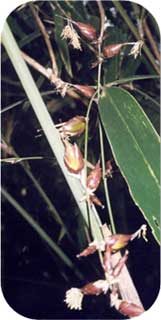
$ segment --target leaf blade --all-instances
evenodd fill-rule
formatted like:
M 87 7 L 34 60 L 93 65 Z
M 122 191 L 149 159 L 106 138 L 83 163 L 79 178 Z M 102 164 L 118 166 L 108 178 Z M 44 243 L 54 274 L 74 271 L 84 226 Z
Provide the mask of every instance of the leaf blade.
M 106 135 L 109 140 L 113 153 L 122 173 L 128 184 L 130 192 L 136 204 L 138 205 L 146 219 L 149 223 L 157 240 L 159 240 L 159 231 L 155 221 L 159 221 L 159 175 L 160 177 L 159 168 L 159 138 L 149 120 L 134 97 L 124 90 L 119 88 L 109 88 L 104 91 L 104 95 L 100 98 L 99 105 L 99 109 L 101 120 L 105 130 Z

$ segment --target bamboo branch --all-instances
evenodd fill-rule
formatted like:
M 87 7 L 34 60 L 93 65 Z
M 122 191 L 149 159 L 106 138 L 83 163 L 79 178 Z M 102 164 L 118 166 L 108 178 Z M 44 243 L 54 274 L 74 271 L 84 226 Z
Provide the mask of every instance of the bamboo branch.
M 136 28 L 131 20 L 128 15 L 126 11 L 123 7 L 120 1 L 112 1 L 114 5 L 117 9 L 120 14 L 123 18 L 124 20 L 127 24 L 129 28 L 137 40 L 140 40 L 140 37 L 138 33 Z M 151 63 L 153 67 L 158 74 L 160 74 L 160 69 L 158 65 L 156 63 L 154 57 L 147 46 L 144 43 L 143 50 Z
M 50 40 L 49 36 L 42 21 L 41 20 L 36 10 L 35 9 L 34 5 L 31 3 L 29 3 L 29 6 L 32 12 L 33 16 L 34 16 L 38 26 L 44 38 L 44 40 L 48 49 L 48 50 L 50 57 L 51 60 L 53 73 L 57 76 L 58 74 L 58 70 L 55 56 Z
M 160 61 L 160 54 L 157 46 L 153 36 L 149 27 L 146 20 L 144 20 L 143 23 L 143 27 L 146 35 L 148 39 L 152 49 L 153 49 L 153 51 L 158 61 Z
M 102 3 L 102 1 L 98 0 L 97 0 L 97 4 L 99 9 L 101 22 L 101 25 L 99 37 L 98 39 L 101 44 L 102 44 L 104 32 L 105 26 L 105 14 L 104 9 Z

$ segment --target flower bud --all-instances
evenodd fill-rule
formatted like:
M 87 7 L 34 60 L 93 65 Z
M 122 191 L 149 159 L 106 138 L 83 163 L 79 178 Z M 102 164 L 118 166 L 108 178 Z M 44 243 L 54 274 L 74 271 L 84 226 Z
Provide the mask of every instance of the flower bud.
M 63 124 L 61 128 L 59 130 L 62 136 L 65 137 L 71 137 L 79 135 L 84 132 L 86 124 L 86 120 L 85 117 L 81 116 L 76 116 L 71 119 Z
M 115 252 L 123 248 L 127 245 L 129 241 L 133 241 L 136 237 L 143 237 L 145 241 L 147 241 L 146 236 L 146 229 L 147 229 L 146 225 L 142 225 L 135 233 L 131 234 L 114 234 L 107 237 L 106 238 L 105 240 L 108 245 L 111 246 L 112 252 Z
M 81 287 L 81 291 L 83 294 L 90 295 L 98 295 L 102 293 L 104 293 L 104 294 L 108 291 L 109 287 L 109 282 L 106 280 L 99 280 L 92 283 L 89 283 L 82 288 Z
M 88 284 L 84 286 L 81 290 L 83 294 L 90 295 L 98 295 L 102 293 L 103 292 L 102 288 L 98 288 L 92 283 L 88 283 Z
M 70 172 L 76 174 L 80 173 L 82 170 L 84 166 L 84 162 L 82 154 L 79 148 L 75 142 L 74 145 L 73 145 L 66 140 L 64 142 L 65 146 L 65 150 L 64 159 L 65 164 L 69 171 Z
M 92 25 L 83 23 L 82 22 L 78 22 L 71 20 L 72 23 L 78 28 L 80 32 L 84 37 L 85 38 L 90 41 L 92 41 L 96 39 L 97 37 L 96 30 Z
M 90 98 L 94 95 L 95 91 L 95 89 L 89 86 L 81 85 L 73 85 L 73 87 L 80 91 L 82 94 L 88 98 Z
M 125 301 L 122 301 L 119 306 L 118 311 L 124 315 L 130 317 L 135 317 L 141 315 L 144 311 L 143 307 L 141 306 L 136 305 L 136 304 Z
M 124 45 L 123 43 L 115 43 L 117 44 L 112 44 L 108 45 L 103 48 L 103 54 L 105 58 L 109 58 L 113 57 L 118 54 L 121 49 Z
M 87 178 L 87 188 L 91 190 L 92 190 L 93 193 L 96 189 L 97 189 L 99 185 L 101 180 L 102 174 L 100 166 L 100 160 L 99 160 L 96 165 L 95 167 L 90 173 Z
M 95 242 L 90 243 L 92 244 L 88 244 L 90 245 L 86 248 L 80 253 L 76 256 L 77 258 L 84 257 L 85 257 L 92 254 L 96 252 L 97 248 L 97 244 L 96 246 Z

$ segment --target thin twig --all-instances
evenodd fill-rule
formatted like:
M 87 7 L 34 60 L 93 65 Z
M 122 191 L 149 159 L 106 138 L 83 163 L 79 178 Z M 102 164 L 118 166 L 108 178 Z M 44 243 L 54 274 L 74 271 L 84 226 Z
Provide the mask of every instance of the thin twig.
M 85 177 L 85 184 L 86 186 L 87 174 L 87 165 L 88 161 L 87 157 L 88 151 L 88 139 L 89 123 L 89 116 L 92 105 L 95 97 L 97 93 L 97 90 L 91 98 L 87 109 L 86 118 L 86 122 L 85 135 L 84 150 L 84 158 L 85 164 L 84 168 L 85 174 L 84 173 Z
M 157 46 L 153 36 L 149 27 L 146 20 L 144 20 L 143 23 L 143 27 L 145 32 L 150 44 L 152 49 L 153 49 L 153 53 L 154 53 L 158 61 L 160 61 L 160 54 Z
M 103 137 L 102 129 L 100 121 L 99 122 L 99 127 L 100 145 L 101 152 L 102 166 L 102 170 L 104 186 L 106 201 L 108 209 L 109 217 L 112 230 L 113 233 L 117 232 L 116 231 L 113 217 L 112 212 L 109 195 L 108 189 L 106 176 L 105 173 L 105 158 L 104 154 Z M 101 21 L 101 26 L 99 40 L 100 40 L 98 44 L 99 55 L 100 57 L 101 52 L 101 48 L 102 44 L 104 31 L 105 15 L 103 6 L 101 1 L 97 0 L 97 2 L 99 9 Z M 101 81 L 101 71 L 102 63 L 101 61 L 98 67 L 98 102 L 100 97 Z
M 100 14 L 101 22 L 100 34 L 98 39 L 101 44 L 102 44 L 103 37 L 104 33 L 105 25 L 105 16 L 106 18 L 104 10 L 102 3 L 102 1 L 98 0 L 97 0 L 97 4 L 99 9 Z
M 41 20 L 33 4 L 29 4 L 29 6 L 32 12 L 33 16 L 34 16 L 38 26 L 44 38 L 46 45 L 48 49 L 52 65 L 52 69 L 54 74 L 57 76 L 58 74 L 58 69 L 55 56 L 50 40 L 49 36 L 42 21 Z
M 47 69 L 35 60 L 25 53 L 26 52 L 21 51 L 21 54 L 24 60 L 31 66 L 36 70 L 46 77 L 54 86 L 59 87 L 59 89 L 64 87 L 65 85 L 67 88 L 66 93 L 71 97 L 75 99 L 81 99 L 82 102 L 82 97 L 80 98 L 79 94 L 76 93 L 75 90 L 72 89 L 72 84 L 65 82 L 55 75 L 50 68 Z M 74 85 L 73 86 L 74 88 Z
M 116 233 L 116 230 L 114 221 L 112 211 L 109 195 L 108 187 L 107 182 L 107 177 L 105 167 L 105 159 L 104 150 L 103 139 L 103 135 L 101 123 L 99 123 L 99 127 L 100 141 L 101 152 L 102 166 L 102 173 L 104 186 L 106 201 L 107 206 L 109 215 L 110 222 L 111 228 L 113 234 Z
M 50 79 L 49 73 L 47 69 L 44 67 L 34 59 L 32 58 L 24 52 L 22 51 L 21 50 L 21 54 L 24 60 L 31 66 L 47 78 Z

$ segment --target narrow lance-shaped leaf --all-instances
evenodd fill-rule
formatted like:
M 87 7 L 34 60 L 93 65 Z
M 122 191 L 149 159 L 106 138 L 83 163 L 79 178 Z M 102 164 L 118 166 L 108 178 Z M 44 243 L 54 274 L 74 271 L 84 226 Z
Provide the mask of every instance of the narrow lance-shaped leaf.
M 160 177 L 159 162 L 160 159 L 159 138 L 154 128 L 138 103 L 127 91 L 119 88 L 109 88 L 104 91 L 99 101 L 99 111 L 102 123 L 107 137 L 110 143 L 113 153 L 122 173 L 128 184 L 130 192 L 136 204 L 137 204 L 152 228 L 155 238 L 159 241 L 160 232 L 158 227 L 160 207 L 159 203 L 160 195 L 160 190 L 159 181 Z

